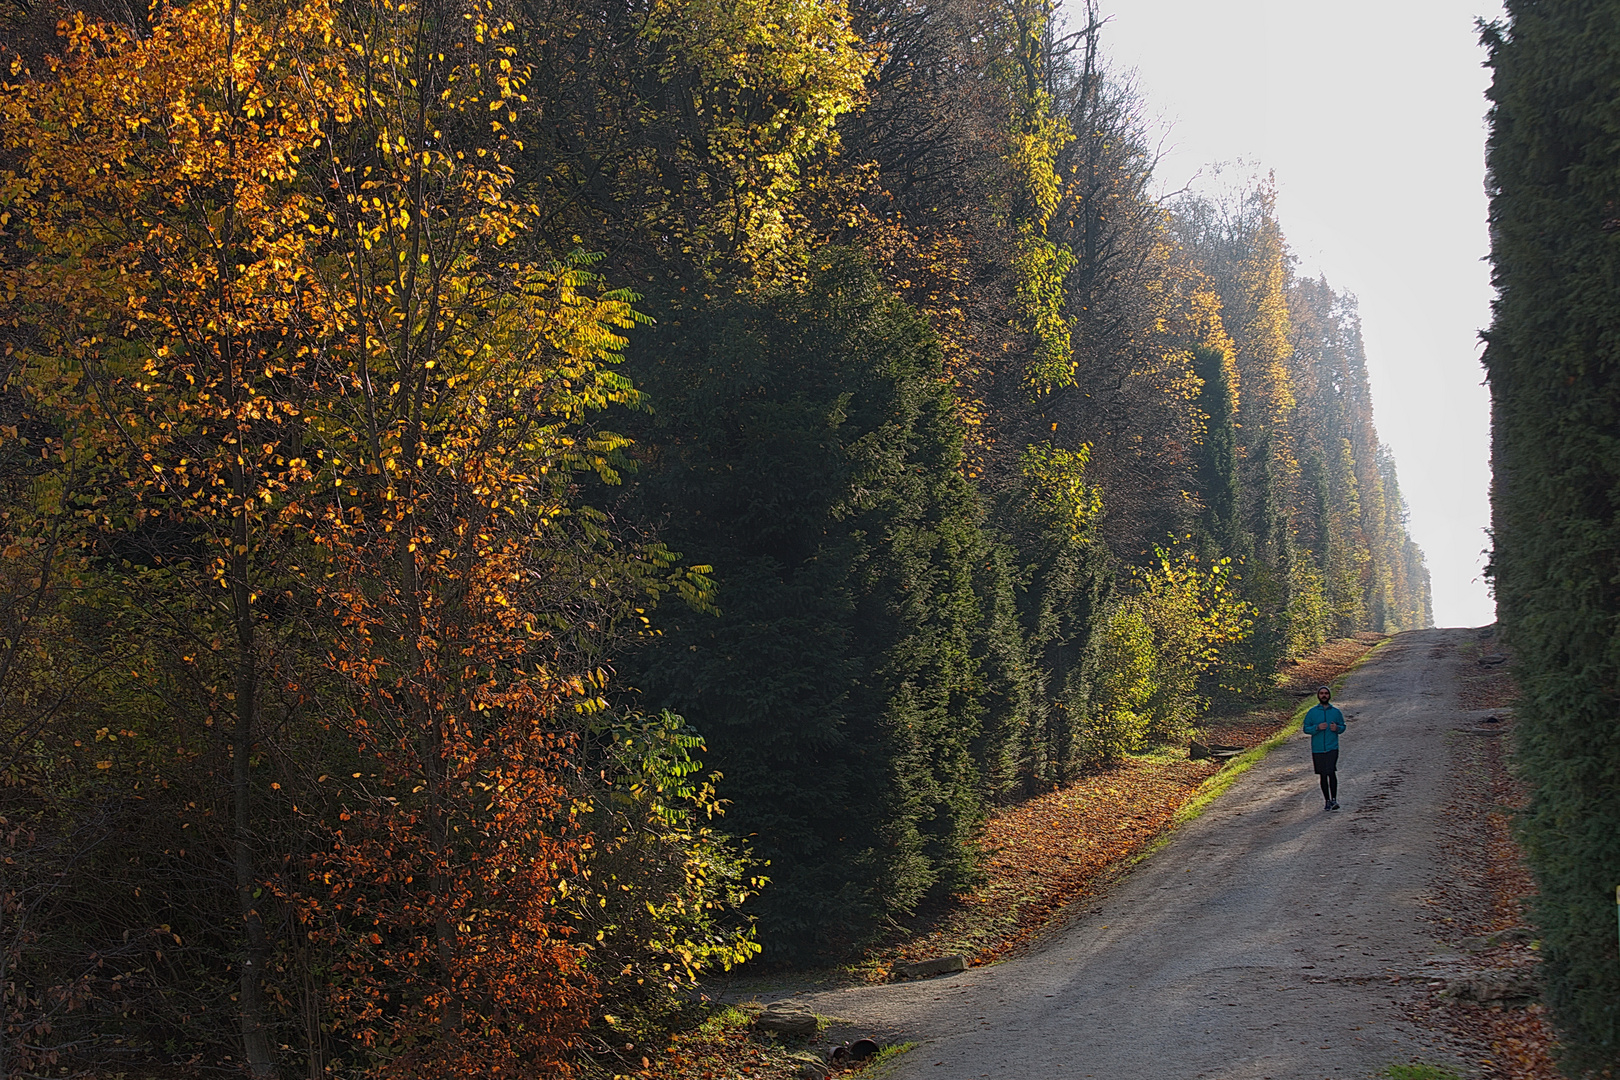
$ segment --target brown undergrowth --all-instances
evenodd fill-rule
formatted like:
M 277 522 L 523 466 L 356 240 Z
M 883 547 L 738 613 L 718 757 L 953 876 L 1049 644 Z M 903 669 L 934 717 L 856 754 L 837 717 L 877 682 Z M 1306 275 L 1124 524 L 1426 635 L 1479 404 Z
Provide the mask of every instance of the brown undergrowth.
M 619 1080 L 624 1077 L 653 1078 L 660 1080 L 734 1080 L 796 1077 L 807 1061 L 818 1057 L 804 1038 L 784 1040 L 756 1034 L 751 1027 L 752 1015 L 741 1009 L 725 1006 L 706 1011 L 701 1006 L 688 1009 L 668 1022 L 676 1029 L 644 1043 L 632 1035 L 599 1049 L 586 1075 L 592 1080 Z

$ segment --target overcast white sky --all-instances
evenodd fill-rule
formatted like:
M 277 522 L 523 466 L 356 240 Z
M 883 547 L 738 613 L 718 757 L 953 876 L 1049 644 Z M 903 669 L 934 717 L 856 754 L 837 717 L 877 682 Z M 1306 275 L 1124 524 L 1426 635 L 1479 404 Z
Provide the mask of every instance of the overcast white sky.
M 1210 162 L 1243 160 L 1277 175 L 1279 218 L 1304 274 L 1324 273 L 1333 286 L 1359 296 L 1380 437 L 1394 449 L 1414 537 L 1423 548 L 1433 577 L 1435 617 L 1440 626 L 1477 626 L 1494 620 L 1494 605 L 1480 576 L 1489 518 L 1488 394 L 1483 387 L 1477 332 L 1488 324 L 1490 298 L 1483 186 L 1484 92 L 1490 80 L 1474 27 L 1475 17 L 1498 18 L 1502 9 L 1490 0 L 1367 0 L 1353 5 L 1306 0 L 1103 0 L 1105 46 L 1116 68 L 1135 69 L 1140 89 L 1170 129 L 1159 179 L 1170 190 L 1180 187 Z

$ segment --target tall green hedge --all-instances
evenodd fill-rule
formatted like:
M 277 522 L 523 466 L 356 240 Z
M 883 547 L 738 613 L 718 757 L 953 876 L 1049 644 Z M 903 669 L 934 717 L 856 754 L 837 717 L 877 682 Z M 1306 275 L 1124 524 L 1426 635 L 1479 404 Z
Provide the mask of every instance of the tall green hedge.
M 1520 825 L 1540 890 L 1534 913 L 1543 937 L 1549 1000 L 1567 1048 L 1564 1066 L 1571 1074 L 1620 1065 L 1620 958 L 1617 954 L 1615 888 L 1620 882 L 1620 4 L 1588 0 L 1508 0 L 1508 19 L 1483 31 L 1494 73 L 1489 154 L 1494 275 L 1498 293 L 1485 359 L 1493 401 L 1493 569 L 1500 620 L 1518 652 L 1520 764 L 1533 793 Z

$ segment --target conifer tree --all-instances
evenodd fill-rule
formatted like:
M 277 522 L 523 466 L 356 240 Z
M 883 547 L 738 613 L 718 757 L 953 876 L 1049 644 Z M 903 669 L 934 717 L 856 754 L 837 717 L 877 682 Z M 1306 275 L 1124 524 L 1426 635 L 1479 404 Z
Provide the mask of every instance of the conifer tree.
M 671 305 L 635 374 L 659 406 L 644 439 L 657 459 L 640 480 L 641 514 L 668 519 L 667 537 L 685 556 L 714 567 L 719 614 L 665 615 L 662 636 L 624 668 L 651 706 L 676 708 L 703 734 L 733 806 L 725 827 L 750 837 L 772 880 L 759 905 L 767 949 L 776 957 L 863 937 L 880 917 L 908 913 L 929 893 L 948 894 L 970 880 L 973 853 L 964 844 L 979 820 L 984 794 L 979 758 L 996 754 L 982 744 L 981 681 L 973 647 L 981 616 L 974 572 L 986 555 L 975 496 L 962 471 L 963 432 L 941 374 L 938 340 L 912 310 L 889 295 L 858 256 L 834 251 L 802 288 L 772 290 L 719 305 Z

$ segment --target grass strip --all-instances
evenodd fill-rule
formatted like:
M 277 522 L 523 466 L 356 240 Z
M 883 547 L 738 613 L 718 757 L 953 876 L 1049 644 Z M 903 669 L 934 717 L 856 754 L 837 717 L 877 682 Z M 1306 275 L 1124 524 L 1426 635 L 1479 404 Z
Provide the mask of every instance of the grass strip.
M 899 1058 L 917 1047 L 919 1043 L 912 1041 L 883 1047 L 873 1058 L 863 1064 L 851 1075 L 866 1080 L 881 1080 L 892 1075 L 898 1064 Z

